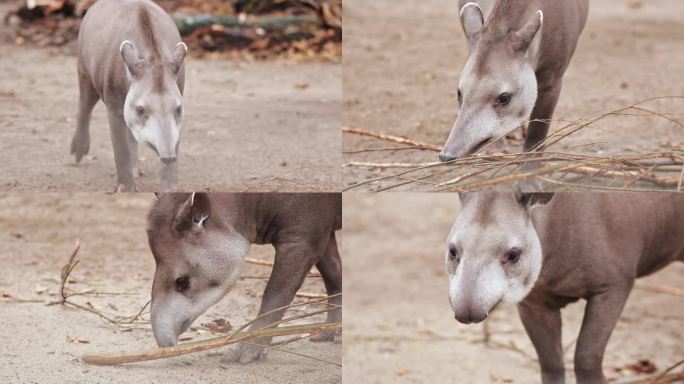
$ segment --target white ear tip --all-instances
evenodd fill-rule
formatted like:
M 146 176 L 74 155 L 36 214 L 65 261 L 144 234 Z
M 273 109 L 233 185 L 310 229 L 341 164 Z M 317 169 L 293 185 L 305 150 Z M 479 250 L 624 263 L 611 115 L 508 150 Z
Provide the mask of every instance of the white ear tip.
M 473 6 L 477 8 L 482 12 L 481 8 L 480 7 L 477 3 L 473 2 L 469 2 L 463 6 L 460 12 L 460 17 L 462 17 L 464 13 L 464 12 L 469 6 Z
M 120 45 L 119 50 L 121 54 L 123 50 L 123 49 L 126 44 L 131 45 L 132 48 L 132 43 L 128 40 L 124 40 Z
M 190 205 L 193 206 L 194 204 L 195 192 L 192 192 L 190 198 Z
M 543 23 L 543 21 L 544 17 L 543 12 L 542 10 L 538 10 L 537 14 L 538 14 L 540 18 L 540 22 Z
M 185 52 L 189 51 L 187 46 L 184 42 L 180 42 L 177 44 L 177 48 L 178 46 L 182 46 Z

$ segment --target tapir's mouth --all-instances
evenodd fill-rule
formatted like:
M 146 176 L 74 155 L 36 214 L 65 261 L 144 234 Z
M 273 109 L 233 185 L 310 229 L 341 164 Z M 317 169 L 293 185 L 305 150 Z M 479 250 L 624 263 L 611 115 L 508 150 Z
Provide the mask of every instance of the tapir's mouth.
M 465 155 L 468 156 L 473 155 L 478 153 L 482 150 L 489 144 L 493 141 L 493 137 L 489 137 L 481 141 L 476 145 L 469 151 Z

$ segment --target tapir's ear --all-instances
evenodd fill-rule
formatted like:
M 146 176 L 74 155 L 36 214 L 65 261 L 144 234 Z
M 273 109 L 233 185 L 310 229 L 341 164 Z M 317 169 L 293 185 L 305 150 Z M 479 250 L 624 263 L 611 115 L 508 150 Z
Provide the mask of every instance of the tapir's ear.
M 209 217 L 210 211 L 210 200 L 207 193 L 195 193 L 193 192 L 183 204 L 176 215 L 174 223 L 175 228 L 180 232 L 184 232 L 191 231 L 196 232 L 203 229 L 206 221 Z
M 555 193 L 528 193 L 518 192 L 516 197 L 519 203 L 524 206 L 529 207 L 536 205 L 544 205 L 548 203 L 553 197 Z
M 137 77 L 141 76 L 143 70 L 144 62 L 138 55 L 136 50 L 131 42 L 126 40 L 121 43 L 119 49 L 122 57 L 129 71 L 133 77 Z
M 477 3 L 469 2 L 462 7 L 460 14 L 462 26 L 469 44 L 471 51 L 479 38 L 484 22 L 484 17 L 481 9 Z
M 510 43 L 514 51 L 519 52 L 526 52 L 541 26 L 543 22 L 543 13 L 540 9 L 529 22 L 519 30 L 512 35 Z
M 170 63 L 172 74 L 177 75 L 182 65 L 188 49 L 186 44 L 180 41 L 175 47 Z

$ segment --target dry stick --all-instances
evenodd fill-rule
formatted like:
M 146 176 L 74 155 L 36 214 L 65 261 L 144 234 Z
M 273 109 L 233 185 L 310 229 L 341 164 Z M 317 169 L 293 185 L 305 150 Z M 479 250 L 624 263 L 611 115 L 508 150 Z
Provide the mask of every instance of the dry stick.
M 684 364 L 684 359 L 679 361 L 665 370 L 665 371 L 656 377 L 651 383 L 656 384 L 660 382 L 663 378 L 666 375 L 670 372 L 675 369 L 679 366 Z M 684 376 L 684 372 L 679 374 L 683 376 Z
M 246 256 L 245 261 L 245 262 L 257 265 L 268 266 L 274 267 L 274 261 L 269 260 L 265 260 L 247 257 Z M 308 277 L 321 277 L 320 273 L 319 272 L 312 269 L 307 276 Z
M 93 364 L 106 365 L 112 365 L 170 357 L 210 349 L 217 348 L 222 346 L 239 342 L 255 337 L 282 336 L 290 334 L 305 333 L 310 333 L 311 329 L 320 331 L 330 329 L 336 329 L 341 327 L 341 323 L 322 323 L 312 328 L 306 328 L 308 326 L 299 326 L 276 328 L 272 328 L 282 323 L 322 313 L 329 311 L 329 309 L 316 311 L 300 315 L 289 317 L 248 332 L 241 332 L 246 328 L 257 321 L 273 313 L 295 307 L 316 303 L 329 304 L 323 302 L 327 299 L 341 296 L 341 294 L 336 294 L 323 299 L 312 300 L 307 302 L 288 305 L 271 310 L 246 323 L 229 335 L 200 341 L 183 344 L 173 347 L 155 349 L 147 352 L 134 353 L 118 355 L 114 354 L 106 355 L 85 355 L 84 362 Z M 280 329 L 284 332 L 292 332 L 294 333 L 274 334 L 269 334 L 276 329 Z M 297 332 L 293 332 L 296 329 L 301 329 Z M 271 329 L 265 333 L 262 331 Z M 300 331 L 305 328 L 307 331 Z M 256 336 L 249 336 L 256 334 Z
M 243 341 L 242 344 L 246 344 L 264 348 L 266 349 L 270 349 L 295 355 L 315 360 L 321 362 L 340 367 L 343 365 L 332 361 L 304 354 L 290 350 L 284 349 L 278 346 L 273 344 L 269 345 L 260 344 L 251 342 Z
M 342 127 L 342 132 L 364 136 L 373 137 L 379 139 L 390 141 L 403 144 L 412 146 L 418 148 L 426 149 L 436 151 L 441 151 L 442 147 L 431 144 L 419 142 L 414 140 L 389 134 L 378 133 L 372 132 L 357 128 L 346 127 Z
M 235 333 L 228 337 L 222 336 L 189 343 L 182 344 L 172 347 L 151 349 L 145 352 L 98 355 L 84 355 L 83 360 L 86 364 L 103 365 L 115 365 L 159 359 L 177 356 L 222 347 L 231 344 L 239 343 L 253 338 L 283 336 L 325 330 L 329 330 L 341 328 L 341 323 L 323 323 L 280 327 L 263 329 L 259 331 L 255 331 Z
M 646 291 L 651 292 L 671 295 L 675 296 L 684 297 L 684 289 L 666 286 L 658 285 L 651 285 L 640 283 L 636 283 L 635 288 Z
M 68 278 L 77 265 L 79 261 L 75 259 L 80 249 L 80 239 L 77 238 L 75 246 L 69 258 L 67 263 L 62 267 L 60 287 L 61 303 L 63 304 L 67 301 L 67 296 L 65 292 L 65 288 Z

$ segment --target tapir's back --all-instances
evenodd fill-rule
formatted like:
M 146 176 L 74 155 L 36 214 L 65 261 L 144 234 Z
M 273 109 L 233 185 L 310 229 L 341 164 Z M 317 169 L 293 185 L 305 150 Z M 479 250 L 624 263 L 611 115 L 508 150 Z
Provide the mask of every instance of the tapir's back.
M 79 69 L 87 74 L 91 79 L 96 89 L 101 96 L 105 96 L 105 87 L 114 87 L 125 93 L 128 86 L 125 70 L 125 66 L 120 53 L 120 46 L 123 41 L 128 40 L 132 42 L 143 58 L 149 59 L 155 55 L 156 49 L 163 58 L 170 58 L 176 44 L 182 40 L 173 19 L 163 9 L 153 2 L 148 0 L 98 0 L 88 11 L 80 27 L 78 45 Z
M 578 274 L 577 280 L 588 289 L 620 280 L 627 276 L 641 276 L 654 272 L 675 260 L 684 260 L 684 198 L 680 194 L 634 193 L 557 193 L 548 205 L 533 213 L 533 220 L 541 241 L 545 262 L 543 277 L 547 282 L 556 280 L 572 274 Z

